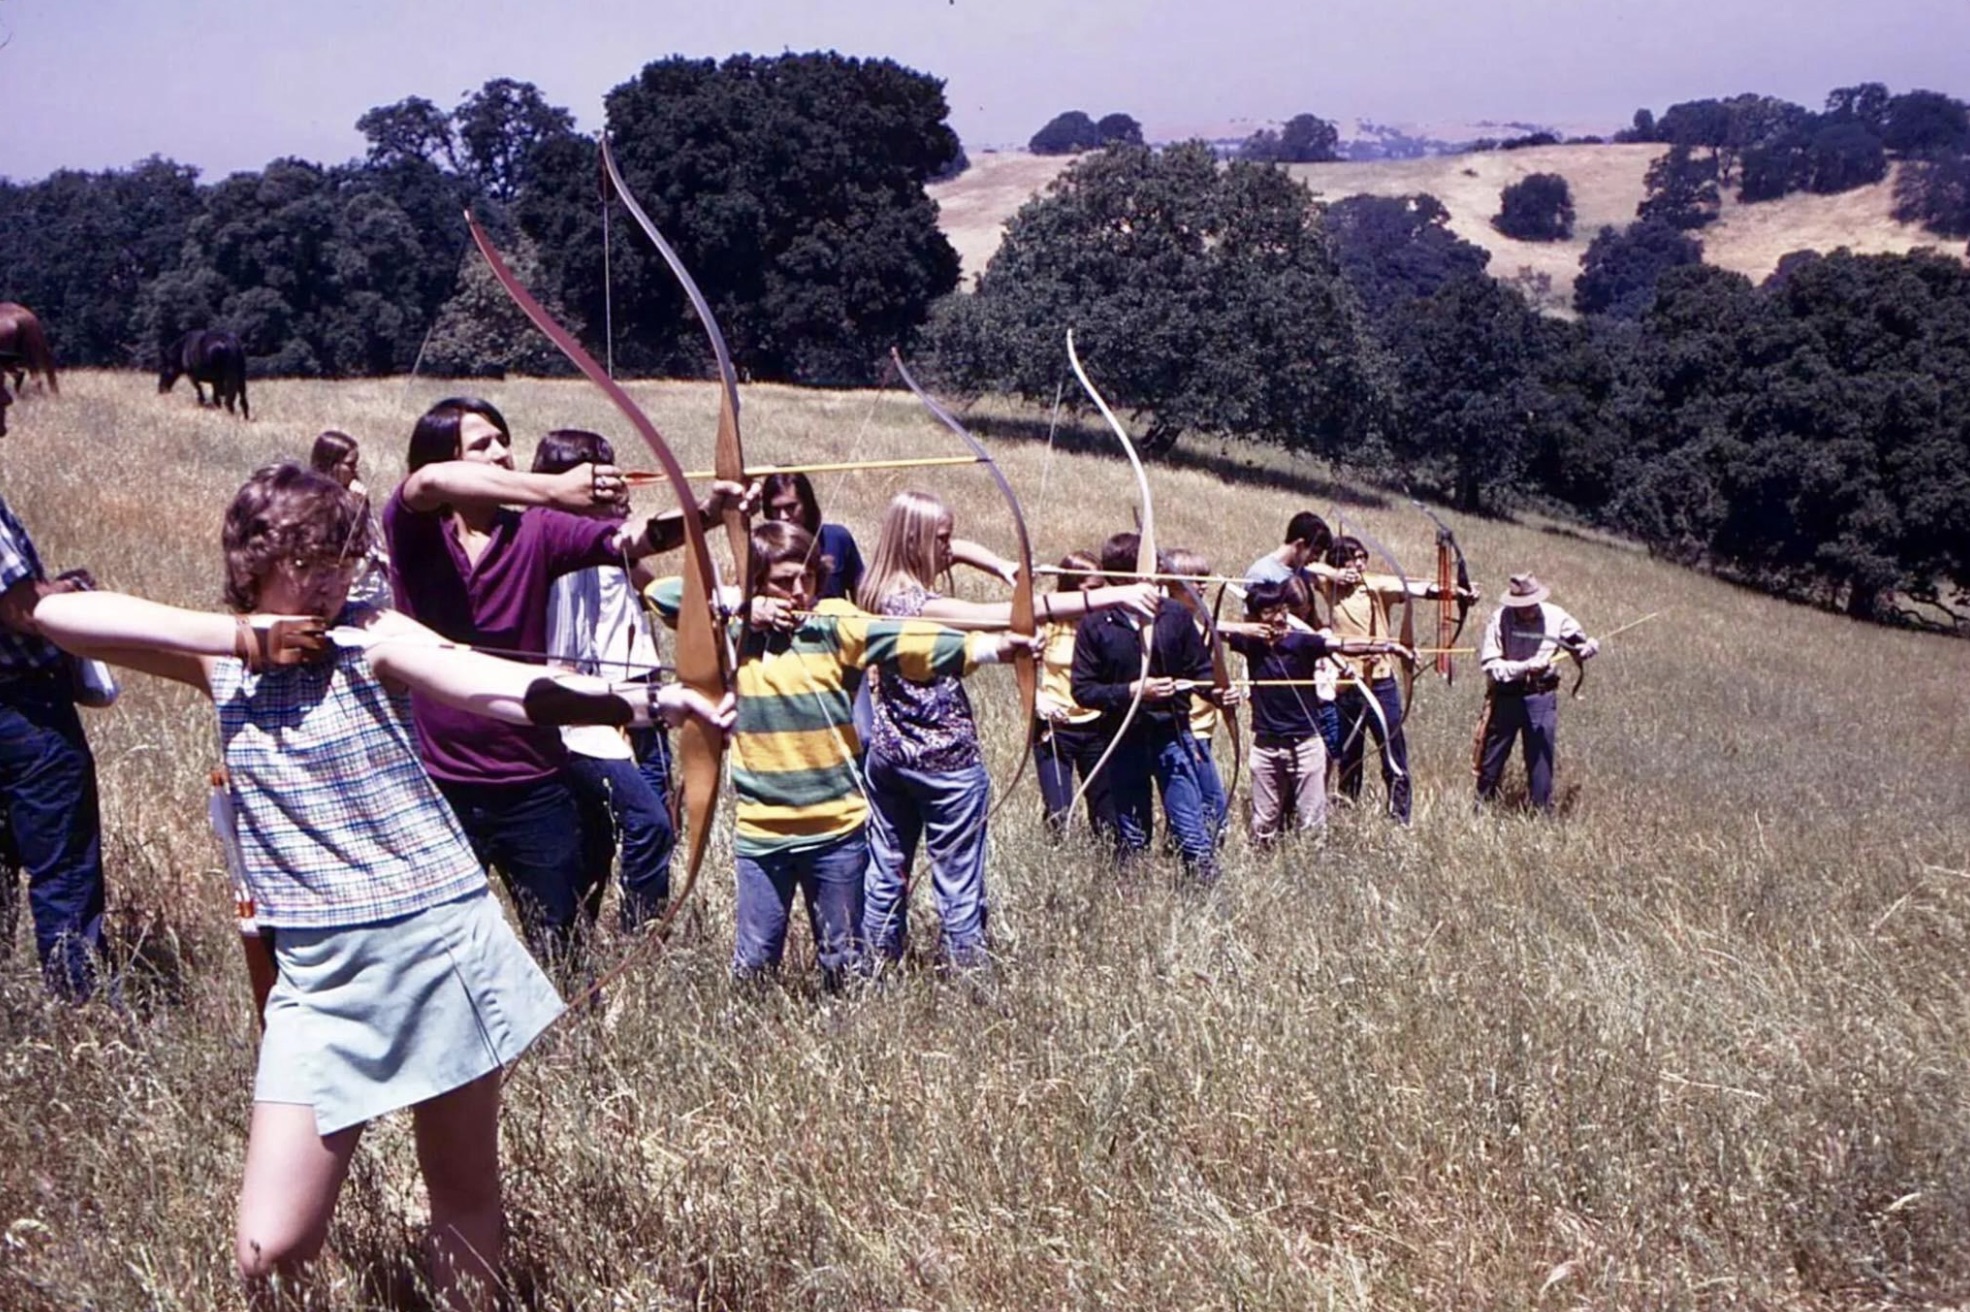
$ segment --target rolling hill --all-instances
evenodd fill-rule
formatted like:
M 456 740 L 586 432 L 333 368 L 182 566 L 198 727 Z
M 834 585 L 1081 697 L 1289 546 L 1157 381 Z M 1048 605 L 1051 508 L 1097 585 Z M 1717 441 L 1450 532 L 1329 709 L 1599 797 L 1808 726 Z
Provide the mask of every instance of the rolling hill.
M 1491 252 L 1491 274 L 1520 282 L 1545 309 L 1565 310 L 1582 254 L 1602 226 L 1628 224 L 1643 196 L 1646 168 L 1665 148 L 1654 144 L 1568 145 L 1393 161 L 1347 162 L 1290 166 L 1319 200 L 1334 201 L 1353 194 L 1396 195 L 1429 192 L 1449 209 L 1454 232 Z M 1859 253 L 1904 252 L 1921 246 L 1954 247 L 1915 225 L 1896 222 L 1891 216 L 1894 172 L 1879 184 L 1832 196 L 1799 194 L 1748 206 L 1727 195 L 1720 219 L 1701 233 L 1707 261 L 1760 280 L 1771 272 L 1783 255 L 1799 249 L 1831 250 L 1843 245 Z M 1007 218 L 1066 169 L 1072 158 L 982 152 L 964 175 L 929 189 L 940 208 L 942 226 L 961 256 L 967 278 L 981 272 L 996 249 Z M 1516 241 L 1491 228 L 1501 189 L 1531 173 L 1558 173 L 1569 181 L 1577 211 L 1575 235 L 1571 241 L 1550 244 Z M 1542 295 L 1538 276 L 1551 279 Z

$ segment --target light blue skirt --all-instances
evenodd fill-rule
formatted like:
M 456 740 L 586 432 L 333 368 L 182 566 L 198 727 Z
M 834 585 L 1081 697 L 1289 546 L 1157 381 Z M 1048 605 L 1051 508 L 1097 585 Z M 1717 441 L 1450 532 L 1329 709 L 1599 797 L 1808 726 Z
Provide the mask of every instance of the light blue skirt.
M 255 1101 L 310 1105 L 323 1137 L 461 1087 L 516 1059 L 564 1009 L 560 997 L 510 928 L 496 898 L 482 890 L 389 922 L 331 929 L 281 928 L 274 932 L 279 978 L 269 996 L 255 1087 Z

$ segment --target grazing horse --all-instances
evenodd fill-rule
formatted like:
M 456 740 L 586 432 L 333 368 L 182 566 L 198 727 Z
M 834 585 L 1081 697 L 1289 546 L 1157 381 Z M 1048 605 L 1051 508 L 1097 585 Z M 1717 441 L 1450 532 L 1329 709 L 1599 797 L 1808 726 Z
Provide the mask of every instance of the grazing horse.
M 250 419 L 246 387 L 246 358 L 237 335 L 226 331 L 197 329 L 186 333 L 164 352 L 159 375 L 159 394 L 168 393 L 181 375 L 191 377 L 200 407 L 207 404 L 202 384 L 211 383 L 213 388 L 212 406 L 223 405 L 231 413 L 236 398 L 242 418 Z
M 32 312 L 18 303 L 0 301 L 0 356 L 10 357 L 1 367 L 14 374 L 14 391 L 20 392 L 29 376 L 39 374 L 49 394 L 59 394 L 54 359 L 40 322 Z

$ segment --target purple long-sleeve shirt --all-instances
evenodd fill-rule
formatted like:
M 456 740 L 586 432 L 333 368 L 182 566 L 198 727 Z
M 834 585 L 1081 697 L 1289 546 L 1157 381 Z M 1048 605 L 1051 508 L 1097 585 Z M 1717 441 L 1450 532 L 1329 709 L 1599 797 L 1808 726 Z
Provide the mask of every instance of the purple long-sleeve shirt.
M 527 652 L 547 651 L 549 585 L 560 574 L 619 561 L 610 548 L 618 524 L 541 507 L 498 510 L 487 546 L 475 564 L 468 559 L 445 513 L 417 511 L 405 502 L 401 485 L 387 502 L 382 517 L 398 610 L 452 641 Z M 561 768 L 565 758 L 558 729 L 500 723 L 414 694 L 411 705 L 422 757 L 431 776 L 444 783 L 513 784 L 544 779 Z

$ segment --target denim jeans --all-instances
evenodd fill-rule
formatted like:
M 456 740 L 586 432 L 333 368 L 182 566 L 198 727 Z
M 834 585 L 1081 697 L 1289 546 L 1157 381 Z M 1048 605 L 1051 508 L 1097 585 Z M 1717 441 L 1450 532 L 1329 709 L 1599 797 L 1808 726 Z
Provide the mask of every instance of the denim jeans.
M 78 1000 L 93 993 L 102 946 L 105 886 L 101 857 L 99 804 L 94 764 L 64 677 L 36 674 L 0 685 L 0 800 L 4 800 L 13 849 L 28 879 L 28 899 L 44 981 L 52 992 Z
M 987 900 L 985 886 L 986 819 L 990 809 L 989 779 L 982 763 L 952 771 L 926 771 L 900 765 L 871 751 L 867 764 L 867 786 L 872 809 L 867 831 L 869 849 L 862 934 L 871 951 L 892 962 L 903 955 L 907 928 L 910 872 L 920 843 L 926 848 L 942 930 L 940 957 L 958 967 L 982 964 L 986 956 Z
M 1205 814 L 1210 823 L 1216 842 L 1221 845 L 1228 827 L 1228 801 L 1223 779 L 1215 761 L 1212 741 L 1208 738 L 1191 735 L 1189 743 Z
M 810 928 L 827 985 L 837 987 L 862 954 L 859 933 L 868 850 L 865 832 L 858 831 L 818 847 L 753 856 L 742 853 L 736 857 L 736 934 L 732 973 L 743 979 L 777 968 L 782 959 L 796 888 L 805 899 Z
M 1113 773 L 1112 791 L 1117 819 L 1117 853 L 1126 862 L 1148 848 L 1154 825 L 1154 793 L 1160 791 L 1167 823 L 1189 874 L 1207 880 L 1216 878 L 1214 833 L 1185 728 L 1139 736 L 1115 750 L 1107 768 Z
M 1071 818 L 1069 812 L 1077 787 L 1077 777 L 1085 787 L 1084 804 L 1090 824 L 1099 832 L 1112 834 L 1115 827 L 1107 769 L 1093 776 L 1092 784 L 1087 782 L 1090 772 L 1105 748 L 1105 741 L 1093 725 L 1082 726 L 1041 724 L 1036 726 L 1034 762 L 1049 831 L 1054 834 L 1064 831 Z
M 564 777 L 556 776 L 518 784 L 465 784 L 439 780 L 438 787 L 453 808 L 481 864 L 497 869 L 514 901 L 529 949 L 543 962 L 562 963 L 571 960 L 585 876 L 582 817 L 576 795 Z
M 1381 773 L 1389 794 L 1388 813 L 1407 826 L 1411 817 L 1411 788 L 1404 730 L 1401 722 L 1404 711 L 1396 681 L 1387 678 L 1376 680 L 1371 688 L 1381 712 L 1378 716 L 1357 686 L 1344 685 L 1336 699 L 1344 733 L 1342 750 L 1339 757 L 1338 791 L 1351 801 L 1358 799 L 1362 793 L 1365 758 L 1372 745 L 1381 761 Z
M 618 917 L 624 931 L 633 931 L 664 912 L 670 894 L 670 864 L 676 836 L 664 796 L 651 787 L 648 770 L 632 759 L 600 759 L 577 754 L 570 756 L 569 773 L 584 804 L 584 827 L 588 849 L 584 864 L 597 903 L 619 841 L 622 896 Z

